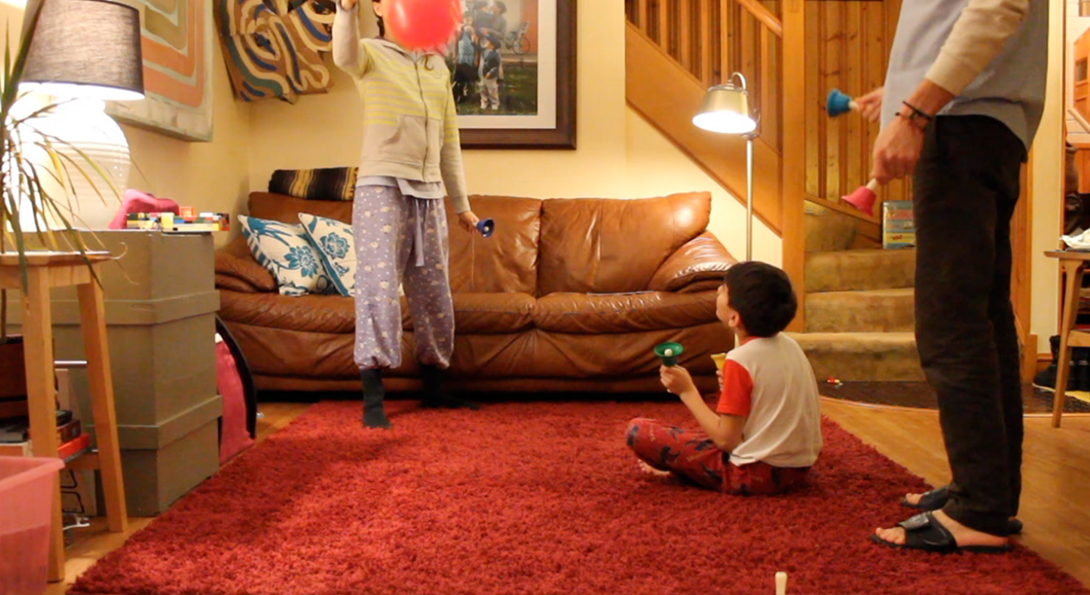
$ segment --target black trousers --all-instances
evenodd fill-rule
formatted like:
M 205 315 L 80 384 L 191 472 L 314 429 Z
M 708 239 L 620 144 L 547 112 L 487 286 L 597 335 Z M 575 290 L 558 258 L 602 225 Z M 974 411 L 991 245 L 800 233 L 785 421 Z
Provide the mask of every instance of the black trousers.
M 1010 221 L 1019 195 L 1021 165 L 1027 153 L 1021 140 L 999 121 L 983 116 L 938 117 L 929 128 L 914 176 L 914 212 L 917 229 L 917 252 L 915 298 L 916 335 L 923 371 L 938 397 L 940 423 L 952 473 L 951 498 L 943 510 L 958 522 L 973 529 L 995 535 L 1006 535 L 1006 520 L 1017 513 L 1020 495 L 1023 428 L 1018 342 L 1010 297 L 1011 265 Z

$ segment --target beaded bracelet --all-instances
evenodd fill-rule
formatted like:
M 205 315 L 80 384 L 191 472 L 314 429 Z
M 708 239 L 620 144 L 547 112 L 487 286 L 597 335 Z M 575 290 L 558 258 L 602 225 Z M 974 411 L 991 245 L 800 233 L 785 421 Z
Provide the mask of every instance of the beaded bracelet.
M 903 100 L 902 104 L 911 110 L 911 114 L 907 115 L 903 114 L 898 111 L 896 115 L 903 117 L 907 119 L 921 129 L 924 129 L 935 117 L 929 114 L 928 114 L 917 107 Z M 924 121 L 922 125 L 916 122 L 917 118 L 922 118 Z

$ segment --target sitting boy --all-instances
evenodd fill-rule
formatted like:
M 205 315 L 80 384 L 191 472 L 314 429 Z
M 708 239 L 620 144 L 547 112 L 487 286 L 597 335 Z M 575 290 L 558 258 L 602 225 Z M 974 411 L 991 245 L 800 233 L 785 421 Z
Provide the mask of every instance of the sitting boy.
M 675 474 L 705 488 L 736 494 L 776 494 L 804 484 L 822 446 L 817 382 L 806 356 L 795 341 L 781 332 L 796 315 L 797 301 L 788 278 L 782 270 L 768 264 L 748 261 L 730 267 L 717 295 L 716 312 L 720 321 L 735 334 L 737 347 L 730 351 L 719 375 L 721 391 L 715 411 L 705 403 L 687 370 L 680 366 L 661 366 L 661 381 L 668 391 L 678 395 L 704 431 L 688 431 L 659 421 L 642 418 L 632 419 L 627 430 L 627 442 L 646 467 Z

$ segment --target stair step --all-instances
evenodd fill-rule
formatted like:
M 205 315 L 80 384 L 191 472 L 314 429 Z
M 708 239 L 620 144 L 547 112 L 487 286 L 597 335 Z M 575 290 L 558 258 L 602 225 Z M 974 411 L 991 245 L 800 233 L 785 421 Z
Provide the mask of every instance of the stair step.
M 820 292 L 906 288 L 914 286 L 915 258 L 915 249 L 874 249 L 872 250 L 852 250 L 810 253 L 806 258 L 805 283 L 806 293 Z
M 805 321 L 807 333 L 833 333 L 912 332 L 914 328 L 914 290 L 909 288 L 844 291 L 811 293 L 806 296 Z
M 839 333 L 790 333 L 806 353 L 820 385 L 830 377 L 845 381 L 925 381 L 920 365 L 913 332 L 861 333 Z

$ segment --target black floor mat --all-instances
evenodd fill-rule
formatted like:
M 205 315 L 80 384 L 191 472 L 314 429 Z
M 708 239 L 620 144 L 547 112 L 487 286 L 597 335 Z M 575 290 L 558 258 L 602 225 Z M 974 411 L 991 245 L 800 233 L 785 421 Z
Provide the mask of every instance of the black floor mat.
M 845 381 L 838 386 L 826 383 L 819 383 L 819 391 L 823 396 L 857 402 L 915 408 L 937 409 L 937 397 L 927 382 L 891 382 Z M 1054 393 L 1025 384 L 1022 393 L 1026 413 L 1051 413 Z M 1068 395 L 1065 400 L 1064 413 L 1090 413 L 1090 403 L 1080 400 Z

